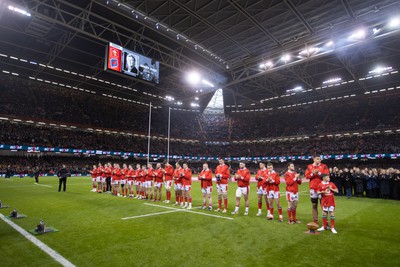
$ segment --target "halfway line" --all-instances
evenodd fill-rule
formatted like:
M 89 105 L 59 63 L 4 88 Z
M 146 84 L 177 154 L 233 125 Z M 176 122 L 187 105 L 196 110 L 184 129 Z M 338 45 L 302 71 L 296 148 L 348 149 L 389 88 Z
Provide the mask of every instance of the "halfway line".
M 0 218 L 9 225 L 30 241 L 35 245 L 46 253 L 51 257 L 58 262 L 63 266 L 71 267 L 75 267 L 75 265 L 70 262 L 62 256 L 48 246 L 44 243 L 32 235 L 16 224 L 10 220 L 6 219 L 4 215 L 0 213 Z
M 230 220 L 234 220 L 234 218 L 221 216 L 217 215 L 210 214 L 199 212 L 194 211 L 190 210 L 176 208 L 164 206 L 155 204 L 147 203 L 143 203 L 143 204 L 156 207 L 160 207 L 173 210 L 182 211 L 190 213 L 192 213 L 206 216 L 218 218 Z

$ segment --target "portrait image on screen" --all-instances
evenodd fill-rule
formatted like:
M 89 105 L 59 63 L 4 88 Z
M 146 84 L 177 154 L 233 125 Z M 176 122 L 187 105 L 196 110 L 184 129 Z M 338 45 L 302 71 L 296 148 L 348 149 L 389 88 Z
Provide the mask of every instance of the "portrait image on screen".
M 139 56 L 133 53 L 127 51 L 125 52 L 124 53 L 124 64 L 123 71 L 124 73 L 135 77 L 138 75 L 139 71 L 138 72 L 139 60 Z
M 113 43 L 109 43 L 106 52 L 106 57 L 105 70 L 111 70 L 143 80 L 154 83 L 159 83 L 159 61 L 152 59 L 135 52 L 129 50 L 125 48 Z
M 158 72 L 159 68 L 159 62 L 146 57 L 141 57 L 140 65 L 139 70 L 139 77 L 144 80 L 156 83 L 160 82 L 159 81 L 159 76 Z

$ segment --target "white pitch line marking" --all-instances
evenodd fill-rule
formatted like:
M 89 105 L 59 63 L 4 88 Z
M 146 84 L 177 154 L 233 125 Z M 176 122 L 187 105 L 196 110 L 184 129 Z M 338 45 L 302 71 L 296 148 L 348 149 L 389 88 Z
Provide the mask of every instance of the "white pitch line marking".
M 1 186 L 1 188 L 16 188 L 27 187 L 31 187 L 36 186 L 41 184 L 32 184 L 30 185 L 23 185 L 7 186 Z M 40 185 L 43 186 L 47 187 L 51 187 L 53 186 L 47 185 Z
M 75 265 L 73 264 L 58 253 L 54 250 L 38 239 L 10 220 L 6 219 L 4 215 L 0 213 L 0 218 L 9 225 L 31 242 L 46 253 L 51 257 L 58 262 L 63 266 L 71 267 L 75 267 Z
M 171 211 L 160 212 L 148 214 L 141 215 L 128 217 L 122 218 L 120 219 L 125 220 L 138 218 L 147 217 L 158 215 L 177 212 L 185 211 L 183 210 L 169 210 Z
M 36 185 L 46 187 L 51 187 L 53 186 L 42 184 L 34 184 Z
M 143 204 L 151 206 L 164 208 L 168 209 L 181 211 L 189 213 L 199 214 L 200 215 L 212 217 L 224 219 L 230 220 L 234 220 L 234 218 L 221 216 L 217 215 L 210 214 L 199 212 L 194 211 L 190 210 L 176 208 L 164 206 L 155 204 L 147 203 L 143 203 Z

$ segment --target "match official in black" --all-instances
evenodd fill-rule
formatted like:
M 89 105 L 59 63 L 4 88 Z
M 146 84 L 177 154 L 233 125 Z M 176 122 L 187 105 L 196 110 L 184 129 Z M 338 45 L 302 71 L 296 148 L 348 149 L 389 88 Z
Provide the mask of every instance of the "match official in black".
M 63 164 L 61 169 L 58 171 L 57 175 L 59 178 L 59 186 L 58 193 L 59 191 L 60 193 L 62 184 L 63 184 L 63 190 L 65 193 L 66 189 L 66 185 L 67 177 L 71 175 L 70 174 L 68 170 L 67 170 L 65 165 Z

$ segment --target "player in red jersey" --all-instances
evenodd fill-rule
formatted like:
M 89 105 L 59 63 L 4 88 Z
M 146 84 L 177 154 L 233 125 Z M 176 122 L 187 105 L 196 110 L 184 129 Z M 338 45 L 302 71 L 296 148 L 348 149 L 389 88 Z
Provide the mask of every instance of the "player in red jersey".
M 145 185 L 146 189 L 146 199 L 152 200 L 153 198 L 153 183 L 155 175 L 155 170 L 154 172 L 153 166 L 150 162 L 147 166 L 146 173 L 146 181 Z
M 102 182 L 102 178 L 103 168 L 101 163 L 98 163 L 97 172 L 96 183 L 97 181 L 97 190 L 98 188 L 97 192 L 101 193 L 102 191 L 102 186 L 103 188 Z
M 161 163 L 157 163 L 155 172 L 154 191 L 154 197 L 153 201 L 161 201 L 162 193 L 162 186 L 164 179 L 164 171 L 161 166 Z
M 140 164 L 136 164 L 136 168 L 134 174 L 134 178 L 135 184 L 134 182 L 136 193 L 135 199 L 140 199 L 141 195 L 141 183 L 140 179 L 141 173 L 141 168 Z
M 97 169 L 96 165 L 93 165 L 93 167 L 91 171 L 90 171 L 92 179 L 92 188 L 91 192 L 96 192 L 97 188 Z
M 146 183 L 146 165 L 142 165 L 141 171 L 140 173 L 141 189 L 141 195 L 140 199 L 146 199 L 146 194 L 147 190 Z
M 220 158 L 219 160 L 219 164 L 216 168 L 215 172 L 215 176 L 217 181 L 217 185 L 216 185 L 218 196 L 218 209 L 214 211 L 218 212 L 221 211 L 221 209 L 223 214 L 227 212 L 228 202 L 227 196 L 228 184 L 230 176 L 230 171 L 228 166 L 224 164 L 224 159 Z M 223 211 L 222 208 L 222 198 L 224 201 L 224 207 Z
M 279 187 L 280 181 L 280 177 L 278 173 L 273 169 L 273 165 L 272 163 L 268 163 L 267 165 L 268 173 L 266 178 L 264 182 L 266 185 L 268 189 L 268 198 L 270 214 L 267 218 L 269 219 L 267 220 L 273 220 L 274 216 L 274 199 L 277 206 L 279 215 L 279 222 L 283 222 L 282 207 L 280 203 L 280 191 Z
M 134 187 L 135 180 L 134 182 L 135 171 L 132 166 L 131 164 L 130 166 L 129 164 L 127 174 L 126 172 L 127 185 L 129 192 L 129 197 L 132 198 L 133 198 L 134 194 L 133 185 Z
M 182 180 L 182 188 L 185 204 L 183 207 L 183 208 L 192 209 L 192 198 L 191 194 L 192 176 L 192 172 L 187 163 L 183 163 L 183 170 L 181 174 Z
M 240 201 L 242 196 L 244 197 L 245 203 L 245 211 L 244 215 L 246 216 L 248 215 L 249 207 L 249 198 L 248 198 L 250 187 L 249 189 L 249 184 L 251 176 L 250 172 L 246 167 L 245 163 L 244 162 L 240 162 L 239 164 L 239 168 L 236 173 L 235 175 L 235 179 L 237 182 L 238 188 L 237 186 L 236 195 L 236 201 L 235 210 L 230 214 L 238 214 L 239 212 Z
M 321 200 L 321 204 L 323 213 L 322 218 L 323 226 L 317 230 L 319 231 L 323 231 L 327 229 L 328 219 L 327 220 L 328 213 L 330 214 L 331 230 L 332 233 L 337 234 L 337 232 L 334 227 L 335 227 L 335 217 L 334 213 L 335 209 L 335 204 L 334 193 L 338 193 L 338 190 L 336 186 L 333 182 L 330 182 L 330 177 L 326 174 L 322 174 L 322 178 L 323 180 L 317 187 L 317 193 L 321 195 L 322 196 Z
M 164 181 L 166 192 L 166 200 L 163 202 L 167 203 L 170 203 L 171 195 L 171 191 L 173 176 L 174 170 L 172 165 L 167 161 L 166 163 L 165 161 L 165 167 L 164 171 L 165 175 L 165 183 Z
M 128 190 L 127 188 L 128 180 L 126 176 L 126 175 L 128 171 L 127 163 L 126 165 L 124 162 L 123 167 L 121 170 L 121 178 L 120 182 L 121 188 L 121 196 L 126 197 L 127 197 Z
M 258 212 L 255 216 L 261 216 L 262 214 L 262 206 L 263 198 L 265 199 L 267 211 L 267 212 L 269 216 L 269 205 L 267 195 L 268 197 L 268 189 L 265 183 L 264 182 L 267 177 L 268 171 L 264 163 L 259 163 L 260 168 L 257 172 L 255 176 L 255 178 L 257 182 L 257 188 L 258 208 Z
M 106 174 L 106 170 L 107 164 L 103 164 L 105 165 L 100 168 L 101 172 L 101 184 L 100 184 L 101 186 L 98 191 L 99 193 L 104 192 L 106 192 L 106 179 L 107 175 Z
M 115 163 L 114 166 L 112 173 L 112 179 L 113 195 L 120 196 L 120 186 L 121 174 L 122 176 L 121 170 L 119 164 Z
M 298 223 L 302 223 L 296 219 L 296 211 L 299 197 L 298 196 L 298 187 L 302 182 L 301 178 L 300 178 L 298 173 L 295 172 L 295 168 L 294 163 L 290 162 L 286 165 L 288 166 L 288 171 L 284 174 L 284 178 L 286 182 L 286 198 L 288 203 L 288 207 L 287 211 L 289 220 L 289 224 Z
M 204 162 L 203 167 L 203 168 L 198 177 L 201 182 L 201 187 L 203 199 L 203 202 L 202 209 L 206 209 L 206 199 L 208 198 L 209 205 L 208 210 L 212 211 L 212 171 L 208 168 L 208 164 Z
M 176 162 L 175 165 L 175 169 L 173 177 L 174 177 L 174 185 L 175 197 L 176 201 L 174 205 L 174 206 L 178 206 L 178 205 L 182 206 L 185 204 L 183 204 L 182 185 L 182 179 L 181 174 L 183 169 L 182 168 L 179 162 Z
M 112 187 L 111 185 L 113 168 L 111 164 L 112 163 L 107 163 L 105 168 L 106 182 L 106 191 L 107 193 L 111 193 Z
M 305 177 L 310 180 L 309 184 L 310 192 L 310 196 L 312 204 L 312 211 L 313 221 L 318 224 L 318 198 L 317 189 L 318 185 L 322 182 L 321 176 L 324 174 L 329 174 L 329 170 L 326 164 L 321 163 L 321 157 L 318 155 L 314 155 L 313 158 L 313 164 L 309 164 L 305 172 Z

